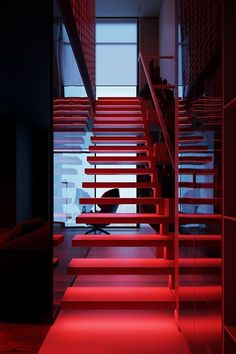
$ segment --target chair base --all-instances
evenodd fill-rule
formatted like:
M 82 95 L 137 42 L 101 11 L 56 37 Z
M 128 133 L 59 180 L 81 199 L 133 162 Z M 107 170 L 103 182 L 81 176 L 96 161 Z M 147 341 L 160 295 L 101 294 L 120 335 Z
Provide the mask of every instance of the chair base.
M 89 230 L 86 232 L 85 231 L 85 235 L 88 234 L 95 232 L 93 233 L 96 234 L 98 230 L 100 232 L 98 233 L 103 233 L 108 235 L 111 234 L 107 231 L 99 227 L 95 227 L 95 226 Z

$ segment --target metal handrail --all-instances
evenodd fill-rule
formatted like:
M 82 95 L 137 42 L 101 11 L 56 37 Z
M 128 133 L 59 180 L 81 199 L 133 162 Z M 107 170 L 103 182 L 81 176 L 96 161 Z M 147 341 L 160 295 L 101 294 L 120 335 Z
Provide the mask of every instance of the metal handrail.
M 152 84 L 150 76 L 142 55 L 140 51 L 139 56 L 139 60 L 142 64 L 143 68 L 148 84 L 151 94 L 156 111 L 158 119 L 164 138 L 171 162 L 173 169 L 175 168 L 174 159 L 174 151 L 166 125 L 159 103 L 154 90 L 153 84 Z

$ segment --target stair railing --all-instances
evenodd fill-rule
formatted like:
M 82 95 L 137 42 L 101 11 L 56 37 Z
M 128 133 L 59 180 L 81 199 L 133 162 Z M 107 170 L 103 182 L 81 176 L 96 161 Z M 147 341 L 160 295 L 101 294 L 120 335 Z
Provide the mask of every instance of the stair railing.
M 166 124 L 157 98 L 154 89 L 147 67 L 142 54 L 143 53 L 139 52 L 139 61 L 141 62 L 147 81 L 150 91 L 154 105 L 157 115 L 160 126 L 163 134 L 167 149 L 173 169 L 175 169 L 174 159 L 174 150 Z M 160 57 L 163 58 L 170 59 L 170 57 Z

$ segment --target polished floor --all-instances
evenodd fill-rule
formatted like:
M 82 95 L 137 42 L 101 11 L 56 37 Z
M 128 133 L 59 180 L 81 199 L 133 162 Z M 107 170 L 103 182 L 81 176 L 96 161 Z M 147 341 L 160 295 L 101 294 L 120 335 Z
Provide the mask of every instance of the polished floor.
M 103 310 L 61 310 L 54 324 L 50 329 L 46 338 L 43 343 L 39 353 L 42 354 L 78 353 L 95 354 L 140 354 L 144 353 L 153 354 L 189 354 L 190 352 L 186 343 L 182 335 L 177 328 L 174 319 L 173 310 L 164 309 L 154 310 Z M 79 276 L 75 279 L 74 286 L 150 286 L 154 285 L 163 286 L 167 286 L 167 280 L 162 276 L 124 276 L 112 275 L 100 276 L 85 275 Z M 155 250 L 148 248 L 136 248 L 132 247 L 128 248 L 116 247 L 118 248 L 91 248 L 87 257 L 105 258 L 103 257 L 130 257 L 134 258 L 138 257 L 149 258 L 153 257 Z M 147 232 L 151 233 L 154 232 L 150 227 L 144 226 L 139 231 L 140 233 Z M 137 233 L 137 230 L 129 230 L 128 232 Z M 113 232 L 119 233 L 119 230 Z

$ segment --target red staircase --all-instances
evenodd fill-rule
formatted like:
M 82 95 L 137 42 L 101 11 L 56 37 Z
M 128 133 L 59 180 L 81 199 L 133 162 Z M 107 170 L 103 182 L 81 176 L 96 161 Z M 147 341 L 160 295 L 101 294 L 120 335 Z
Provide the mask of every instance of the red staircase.
M 137 98 L 102 98 L 97 101 L 93 132 L 89 149 L 95 155 L 86 159 L 95 168 L 85 168 L 85 174 L 107 176 L 107 182 L 83 182 L 83 188 L 134 188 L 138 190 L 149 189 L 153 191 L 149 197 L 125 198 L 81 198 L 81 204 L 123 204 L 152 205 L 155 211 L 150 213 L 83 213 L 76 218 L 77 223 L 94 224 L 129 223 L 160 225 L 160 231 L 153 234 L 135 234 L 87 235 L 77 234 L 72 241 L 72 247 L 154 247 L 158 253 L 152 258 L 73 258 L 68 266 L 68 274 L 75 275 L 152 275 L 165 277 L 167 286 L 131 287 L 118 287 L 76 286 L 68 288 L 62 300 L 62 308 L 69 309 L 86 308 L 105 309 L 116 308 L 164 308 L 176 309 L 176 300 L 185 303 L 192 301 L 220 301 L 220 288 L 218 283 L 208 287 L 201 283 L 196 289 L 198 295 L 182 280 L 182 276 L 203 276 L 206 272 L 211 276 L 218 276 L 221 271 L 221 261 L 220 257 L 200 256 L 196 258 L 181 256 L 176 258 L 178 253 L 175 249 L 177 240 L 180 248 L 194 247 L 198 244 L 207 247 L 219 247 L 222 238 L 221 234 L 203 233 L 199 235 L 179 234 L 169 233 L 169 224 L 174 223 L 174 219 L 170 212 L 170 200 L 161 198 L 160 184 L 157 177 L 156 156 L 150 142 L 147 122 L 142 109 L 142 102 Z M 217 182 L 216 177 L 218 172 L 215 166 L 208 166 L 214 157 L 207 155 L 209 147 L 204 135 L 200 130 L 192 129 L 192 123 L 185 106 L 185 102 L 180 102 L 179 149 L 179 164 L 177 172 L 180 176 L 193 176 L 191 181 L 179 181 L 180 195 L 183 188 L 211 188 L 216 190 Z M 201 223 L 209 225 L 221 223 L 221 213 L 219 209 L 219 199 L 216 194 L 212 198 L 190 197 L 179 196 L 179 205 L 199 205 L 206 204 L 214 207 L 217 212 L 211 213 L 179 213 L 179 222 L 181 226 L 186 224 Z M 123 175 L 149 176 L 149 182 L 109 182 L 109 176 Z M 210 176 L 214 179 L 209 182 L 198 182 L 198 176 Z M 119 153 L 130 152 L 135 156 L 119 156 Z M 134 165 L 134 168 L 119 168 L 119 165 Z M 204 124 L 204 131 L 211 129 L 212 125 Z M 180 284 L 175 282 L 176 273 L 180 278 Z M 187 127 L 182 125 L 186 119 L 188 123 Z
M 152 190 L 151 197 L 124 198 L 83 198 L 79 201 L 84 204 L 124 204 L 151 205 L 155 206 L 155 212 L 149 213 L 83 213 L 76 218 L 77 223 L 96 224 L 105 224 L 116 223 L 127 224 L 134 223 L 141 224 L 145 223 L 160 225 L 160 233 L 150 235 L 146 234 L 91 235 L 76 235 L 72 242 L 72 247 L 145 247 L 166 248 L 165 257 L 159 258 L 101 258 L 72 259 L 68 267 L 68 273 L 73 275 L 86 274 L 137 275 L 135 274 L 165 276 L 169 287 L 74 287 L 68 288 L 62 301 L 62 308 L 156 308 L 166 306 L 175 309 L 175 299 L 173 293 L 173 279 L 175 262 L 173 256 L 173 248 L 174 236 L 168 233 L 168 226 L 173 220 L 169 214 L 169 201 L 160 198 L 160 186 L 157 180 L 156 163 L 151 147 L 147 124 L 140 100 L 136 98 L 102 98 L 97 101 L 92 140 L 92 144 L 88 150 L 96 155 L 88 157 L 87 161 L 96 167 L 84 169 L 86 174 L 98 175 L 102 174 L 107 177 L 107 182 L 83 182 L 83 188 L 134 188 L 138 190 L 148 189 Z M 122 175 L 149 176 L 149 182 L 108 182 L 111 175 Z M 135 156 L 119 156 L 119 153 L 130 152 Z M 134 165 L 134 168 L 119 168 L 119 165 Z M 99 164 L 108 166 L 99 169 Z

